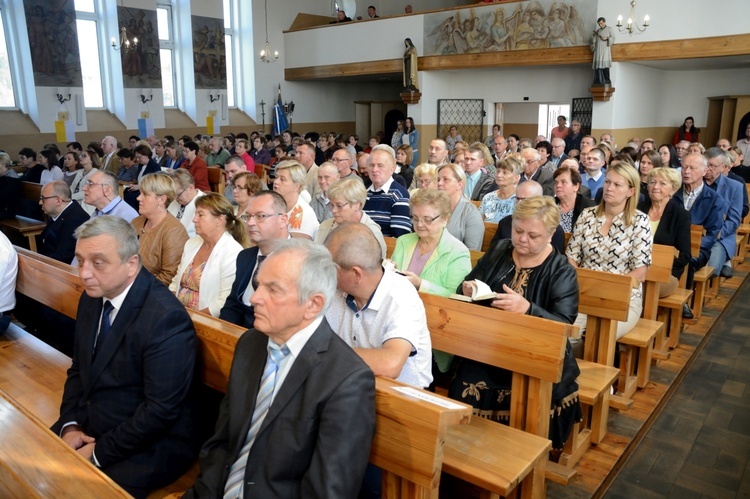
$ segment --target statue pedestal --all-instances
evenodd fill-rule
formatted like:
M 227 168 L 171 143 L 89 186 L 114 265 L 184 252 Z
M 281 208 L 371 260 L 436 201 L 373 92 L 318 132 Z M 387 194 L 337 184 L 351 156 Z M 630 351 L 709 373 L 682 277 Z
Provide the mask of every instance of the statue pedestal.
M 405 104 L 416 104 L 420 101 L 422 94 L 418 91 L 408 91 L 400 93 L 402 100 Z
M 608 85 L 597 85 L 595 86 L 591 86 L 590 89 L 594 101 L 603 101 L 605 102 L 611 99 L 612 95 L 615 91 L 615 87 Z

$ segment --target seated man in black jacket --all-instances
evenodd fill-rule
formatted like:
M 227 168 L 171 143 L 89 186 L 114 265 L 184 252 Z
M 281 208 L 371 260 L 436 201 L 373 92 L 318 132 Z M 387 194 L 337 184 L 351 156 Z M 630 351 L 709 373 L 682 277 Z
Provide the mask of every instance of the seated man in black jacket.
M 41 241 L 39 252 L 44 255 L 67 264 L 72 263 L 75 255 L 76 240 L 74 234 L 77 228 L 89 219 L 88 213 L 82 208 L 78 202 L 71 200 L 71 194 L 70 187 L 61 179 L 47 184 L 42 188 L 39 203 L 43 211 L 48 217 L 47 225 L 40 236 Z
M 263 261 L 274 248 L 274 241 L 289 238 L 288 227 L 287 205 L 283 197 L 274 191 L 260 191 L 251 197 L 246 213 L 248 217 L 247 222 L 250 239 L 257 246 L 241 251 L 237 257 L 236 270 L 236 277 L 231 290 L 220 313 L 220 318 L 229 322 L 248 328 L 252 328 L 254 323 L 254 312 L 250 300 L 257 286 L 257 272 Z

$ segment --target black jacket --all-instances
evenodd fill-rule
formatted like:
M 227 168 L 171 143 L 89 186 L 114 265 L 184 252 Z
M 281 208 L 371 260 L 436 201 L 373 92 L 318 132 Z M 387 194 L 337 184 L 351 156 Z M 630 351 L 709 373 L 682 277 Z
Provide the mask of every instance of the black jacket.
M 654 236 L 654 244 L 658 244 L 675 247 L 679 252 L 679 256 L 674 259 L 672 270 L 672 274 L 675 278 L 679 279 L 682 274 L 685 267 L 691 260 L 691 250 L 690 229 L 691 223 L 690 212 L 687 211 L 678 200 L 671 198 L 665 208 L 660 222 Z M 651 201 L 648 197 L 638 205 L 638 209 L 647 215 L 651 205 Z
M 21 182 L 20 178 L 7 176 L 0 177 L 0 219 L 13 219 L 19 211 L 21 206 Z
M 572 219 L 572 227 L 574 228 L 576 224 L 577 220 L 581 213 L 583 209 L 597 205 L 590 197 L 583 195 L 579 192 L 576 196 L 576 199 L 574 205 Z M 555 201 L 559 206 L 559 199 L 555 197 Z

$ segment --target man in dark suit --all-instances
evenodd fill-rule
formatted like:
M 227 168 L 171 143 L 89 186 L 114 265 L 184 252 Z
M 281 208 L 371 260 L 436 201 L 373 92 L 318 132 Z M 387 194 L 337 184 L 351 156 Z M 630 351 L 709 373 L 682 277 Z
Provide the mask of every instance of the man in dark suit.
M 236 270 L 236 276 L 230 293 L 220 313 L 220 319 L 248 328 L 253 328 L 254 314 L 250 300 L 256 288 L 257 282 L 257 273 L 261 264 L 270 253 L 278 240 L 289 238 L 288 227 L 287 205 L 283 197 L 274 191 L 260 191 L 251 197 L 246 213 L 248 214 L 247 225 L 250 239 L 256 246 L 241 251 L 237 257 Z
M 525 162 L 524 170 L 520 177 L 519 184 L 529 180 L 534 180 L 542 186 L 544 195 L 549 196 L 553 196 L 554 192 L 554 181 L 552 172 L 542 169 L 540 164 L 541 156 L 537 150 L 532 148 L 524 148 L 521 152 Z
M 74 260 L 76 241 L 74 235 L 75 230 L 90 218 L 77 201 L 72 201 L 70 187 L 63 181 L 59 180 L 50 182 L 42 188 L 39 203 L 43 211 L 48 217 L 47 225 L 40 236 L 41 241 L 39 252 L 56 260 L 69 264 Z
M 557 169 L 568 156 L 565 152 L 565 141 L 561 138 L 553 138 L 551 141 L 552 151 L 549 160 L 553 167 L 553 169 Z
M 85 293 L 81 296 L 77 316 L 74 354 L 65 385 L 59 420 L 51 427 L 61 438 L 135 497 L 144 497 L 151 490 L 174 481 L 191 465 L 195 456 L 192 389 L 197 352 L 197 339 L 191 320 L 184 307 L 170 291 L 141 266 L 138 254 L 138 241 L 133 226 L 120 217 L 102 216 L 88 221 L 75 232 L 78 240 L 75 252 Z
M 258 287 L 250 300 L 255 310 L 255 328 L 245 333 L 237 343 L 226 396 L 222 402 L 215 435 L 206 442 L 200 453 L 201 473 L 193 487 L 183 497 L 189 499 L 200 497 L 275 497 L 291 499 L 305 497 L 350 498 L 357 496 L 367 464 L 375 428 L 374 375 L 358 355 L 333 332 L 323 316 L 336 291 L 337 269 L 326 249 L 309 241 L 291 239 L 280 242 L 258 271 Z

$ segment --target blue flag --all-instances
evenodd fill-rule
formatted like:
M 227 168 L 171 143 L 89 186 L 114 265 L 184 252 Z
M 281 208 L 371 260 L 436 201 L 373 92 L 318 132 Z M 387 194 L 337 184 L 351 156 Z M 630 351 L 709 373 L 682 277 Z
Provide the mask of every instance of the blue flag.
M 280 135 L 283 131 L 288 129 L 288 125 L 282 102 L 280 84 L 278 90 L 278 95 L 277 100 L 273 108 L 273 125 L 274 135 Z

